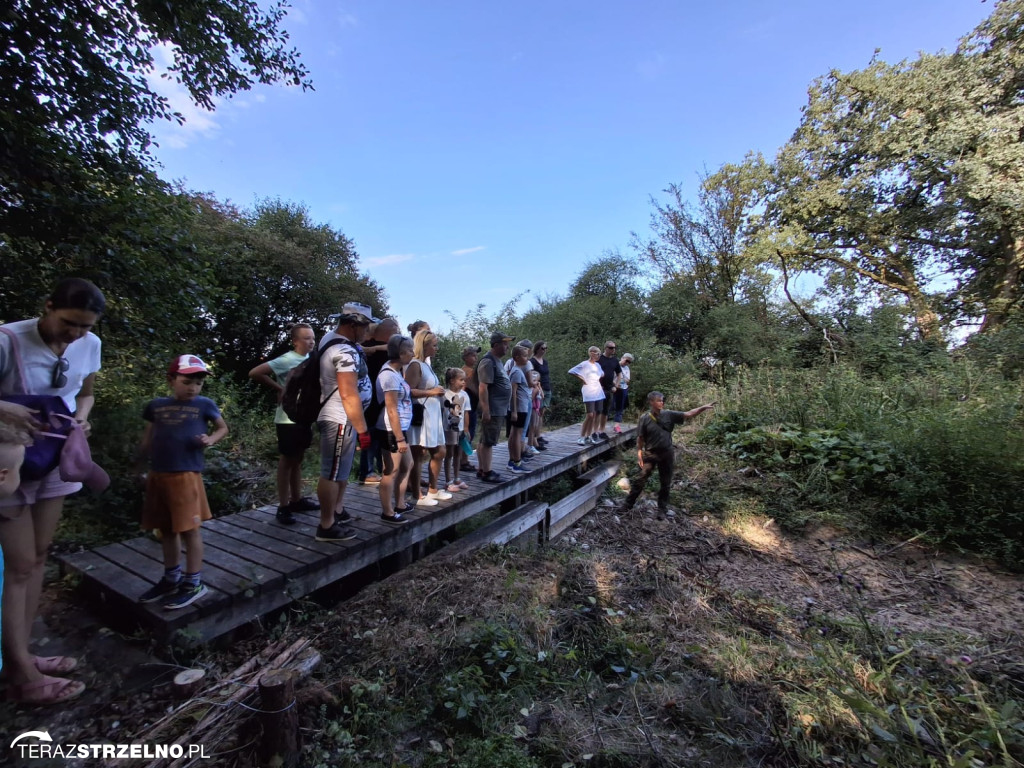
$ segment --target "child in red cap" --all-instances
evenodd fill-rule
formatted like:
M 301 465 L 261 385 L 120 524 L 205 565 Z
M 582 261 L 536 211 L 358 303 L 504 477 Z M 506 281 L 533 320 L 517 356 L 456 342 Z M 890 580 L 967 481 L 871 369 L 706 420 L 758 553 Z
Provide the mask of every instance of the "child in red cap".
M 228 435 L 228 428 L 215 402 L 199 395 L 209 371 L 205 363 L 195 355 L 182 355 L 173 360 L 166 375 L 173 396 L 154 399 L 145 406 L 143 417 L 147 422 L 139 452 L 140 462 L 149 459 L 150 470 L 145 477 L 146 491 L 141 527 L 147 530 L 158 529 L 162 535 L 165 572 L 160 581 L 140 596 L 140 603 L 161 601 L 164 608 L 169 610 L 187 607 L 207 593 L 201 579 L 203 556 L 201 522 L 211 518 L 201 474 L 204 467 L 204 451 Z M 185 573 L 181 568 L 180 561 L 182 541 L 185 548 Z

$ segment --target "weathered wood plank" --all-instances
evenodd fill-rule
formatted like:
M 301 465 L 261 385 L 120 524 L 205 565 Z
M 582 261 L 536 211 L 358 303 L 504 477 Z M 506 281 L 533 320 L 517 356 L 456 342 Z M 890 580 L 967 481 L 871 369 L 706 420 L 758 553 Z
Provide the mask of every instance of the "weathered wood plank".
M 207 555 L 204 577 L 212 591 L 193 608 L 171 612 L 133 602 L 162 572 L 160 544 L 145 537 L 60 559 L 111 598 L 134 612 L 162 638 L 183 627 L 203 638 L 211 638 L 391 556 L 410 549 L 461 522 L 508 500 L 526 500 L 530 489 L 569 470 L 583 467 L 633 438 L 636 428 L 631 426 L 602 444 L 577 446 L 578 425 L 548 433 L 549 448 L 526 464 L 530 474 L 512 475 L 507 470 L 507 444 L 494 450 L 493 466 L 505 479 L 499 484 L 481 483 L 472 472 L 461 473 L 470 488 L 433 507 L 416 507 L 408 516 L 411 522 L 398 528 L 381 522 L 377 486 L 348 485 L 345 501 L 356 538 L 344 543 L 316 542 L 314 536 L 319 513 L 298 513 L 295 526 L 283 526 L 275 520 L 273 505 L 211 520 L 203 526 Z M 551 507 L 552 537 L 566 529 L 593 506 L 614 471 L 608 463 L 580 476 L 585 485 Z M 492 533 L 501 541 L 508 541 L 545 522 L 547 510 L 544 504 L 528 504 L 496 521 Z

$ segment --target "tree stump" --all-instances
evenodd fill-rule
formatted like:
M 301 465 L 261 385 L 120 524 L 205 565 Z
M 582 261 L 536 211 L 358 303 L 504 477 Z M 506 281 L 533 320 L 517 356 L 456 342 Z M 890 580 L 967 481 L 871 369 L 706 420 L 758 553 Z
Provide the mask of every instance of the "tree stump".
M 259 716 L 262 728 L 262 735 L 259 750 L 260 766 L 278 766 L 282 768 L 290 768 L 299 765 L 301 746 L 294 692 L 295 671 L 287 669 L 278 669 L 267 672 L 259 678 L 260 706 L 261 712 Z
M 172 687 L 175 697 L 182 700 L 190 699 L 197 693 L 205 680 L 206 674 L 205 670 L 201 669 L 187 669 L 176 674 L 173 680 Z

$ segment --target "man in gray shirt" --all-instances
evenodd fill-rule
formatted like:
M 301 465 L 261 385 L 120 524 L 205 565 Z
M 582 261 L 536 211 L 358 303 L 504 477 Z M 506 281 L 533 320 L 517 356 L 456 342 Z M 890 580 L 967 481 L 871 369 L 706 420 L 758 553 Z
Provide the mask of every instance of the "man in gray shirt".
M 500 437 L 500 429 L 507 413 L 511 395 L 511 383 L 501 361 L 514 338 L 501 332 L 493 332 L 490 338 L 490 351 L 478 362 L 477 369 L 479 404 L 479 422 L 481 437 L 478 451 L 479 457 L 477 473 L 479 479 L 491 483 L 498 483 L 502 481 L 501 475 L 491 468 L 493 449 Z

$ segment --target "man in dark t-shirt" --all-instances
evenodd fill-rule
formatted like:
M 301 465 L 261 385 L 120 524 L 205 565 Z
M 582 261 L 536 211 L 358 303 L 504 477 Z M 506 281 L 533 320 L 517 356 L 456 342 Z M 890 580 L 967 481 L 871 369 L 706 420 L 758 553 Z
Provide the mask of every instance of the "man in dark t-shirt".
M 604 394 L 604 399 L 599 405 L 595 427 L 595 433 L 601 440 L 607 440 L 608 436 L 605 430 L 607 420 L 621 376 L 621 367 L 618 358 L 615 354 L 617 344 L 613 341 L 607 341 L 603 352 L 597 361 L 603 371 L 600 381 Z
M 510 380 L 503 367 L 502 360 L 514 338 L 502 332 L 493 332 L 490 339 L 491 349 L 477 364 L 479 424 L 482 432 L 478 452 L 478 478 L 488 483 L 498 483 L 502 481 L 501 475 L 491 468 L 492 452 L 499 439 L 500 425 L 504 422 L 512 392 Z
M 673 477 L 675 453 L 672 438 L 672 431 L 676 425 L 714 408 L 714 402 L 696 408 L 686 412 L 664 410 L 664 394 L 654 391 L 648 395 L 649 411 L 642 415 L 638 423 L 637 440 L 638 462 L 641 471 L 640 476 L 633 481 L 631 489 L 623 506 L 623 512 L 631 509 L 644 489 L 653 470 L 658 468 L 660 486 L 658 496 L 659 518 L 668 512 L 668 501 Z

